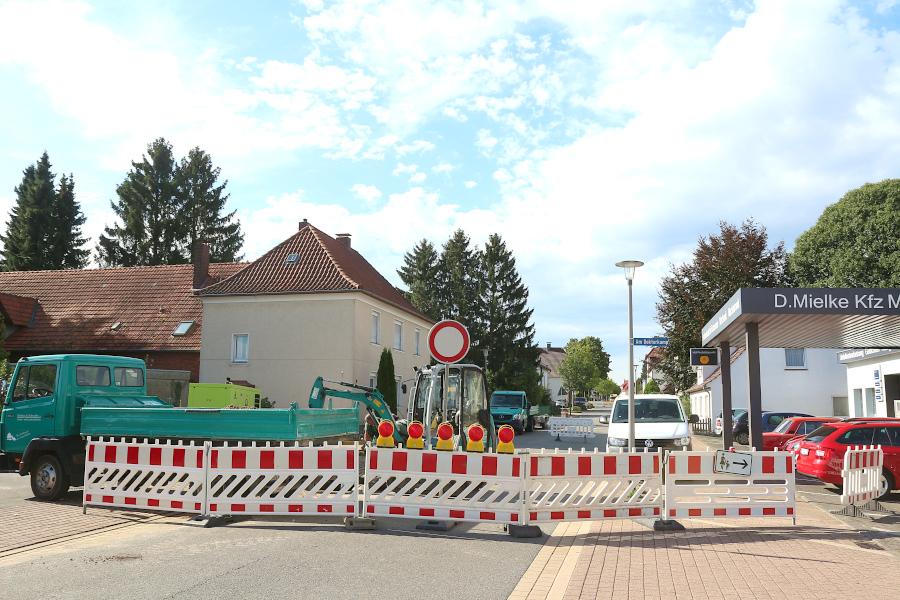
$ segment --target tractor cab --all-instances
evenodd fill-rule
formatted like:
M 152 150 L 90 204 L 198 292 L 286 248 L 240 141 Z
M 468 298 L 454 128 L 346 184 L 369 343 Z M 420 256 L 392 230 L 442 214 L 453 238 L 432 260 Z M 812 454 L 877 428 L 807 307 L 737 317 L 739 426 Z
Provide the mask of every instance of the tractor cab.
M 432 442 L 436 441 L 437 427 L 444 422 L 448 422 L 453 426 L 455 446 L 465 448 L 465 433 L 471 424 L 480 423 L 487 432 L 486 444 L 492 449 L 496 447 L 495 432 L 491 415 L 484 374 L 482 368 L 473 364 L 458 364 L 444 365 L 438 364 L 419 369 L 410 398 L 407 417 L 409 421 L 418 421 L 424 424 L 425 430 L 424 438 Z

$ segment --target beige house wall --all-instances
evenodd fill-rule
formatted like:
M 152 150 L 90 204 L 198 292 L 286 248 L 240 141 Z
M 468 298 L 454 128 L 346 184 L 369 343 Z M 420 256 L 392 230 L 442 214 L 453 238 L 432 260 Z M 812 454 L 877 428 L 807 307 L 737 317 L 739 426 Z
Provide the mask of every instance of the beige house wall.
M 203 333 L 200 357 L 200 382 L 224 382 L 227 378 L 248 380 L 278 406 L 285 407 L 292 401 L 306 408 L 310 389 L 317 376 L 367 385 L 377 369 L 382 347 L 392 348 L 396 375 L 406 380 L 414 375 L 413 367 L 428 363 L 426 337 L 430 323 L 363 293 L 346 293 L 203 297 Z M 245 364 L 232 362 L 232 347 L 234 334 L 249 334 L 248 360 Z M 402 322 L 403 350 L 393 349 L 395 320 Z M 372 311 L 379 314 L 378 343 L 372 341 Z M 415 329 L 420 330 L 420 352 L 415 354 Z M 351 406 L 352 402 L 335 400 L 335 406 Z M 405 398 L 402 398 L 401 412 L 405 410 Z

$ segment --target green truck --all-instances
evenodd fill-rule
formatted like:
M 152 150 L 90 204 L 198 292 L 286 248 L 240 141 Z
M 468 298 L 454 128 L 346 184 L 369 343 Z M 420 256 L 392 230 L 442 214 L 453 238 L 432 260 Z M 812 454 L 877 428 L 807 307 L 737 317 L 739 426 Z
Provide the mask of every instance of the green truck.
M 505 424 L 511 425 L 518 434 L 533 430 L 537 426 L 545 429 L 550 415 L 550 405 L 534 404 L 530 403 L 524 391 L 516 391 L 498 390 L 492 394 L 490 402 L 490 411 L 495 425 L 499 426 Z
M 187 406 L 191 408 L 255 408 L 259 407 L 259 393 L 257 389 L 230 383 L 221 384 L 211 383 L 190 383 Z
M 143 360 L 115 356 L 70 354 L 23 358 L 16 364 L 0 414 L 0 469 L 30 476 L 32 489 L 36 497 L 47 500 L 58 499 L 69 487 L 83 485 L 86 436 L 132 437 L 204 441 L 242 440 L 285 441 L 336 438 L 359 435 L 359 420 L 357 408 L 299 409 L 295 403 L 286 409 L 239 409 L 177 408 L 146 392 L 146 369 Z

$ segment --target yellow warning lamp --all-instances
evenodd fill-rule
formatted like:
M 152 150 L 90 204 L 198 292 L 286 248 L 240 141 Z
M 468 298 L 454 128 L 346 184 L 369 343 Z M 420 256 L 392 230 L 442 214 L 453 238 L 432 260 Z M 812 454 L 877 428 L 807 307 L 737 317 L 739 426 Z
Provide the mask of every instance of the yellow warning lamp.
M 466 452 L 484 452 L 484 445 L 485 429 L 480 424 L 477 423 L 470 425 L 467 431 L 467 435 Z
M 393 436 L 394 432 L 394 426 L 392 422 L 387 420 L 381 420 L 377 428 L 378 436 L 376 442 L 376 446 L 380 448 L 393 448 L 395 445 L 395 441 Z
M 438 426 L 436 431 L 437 435 L 437 441 L 435 447 L 436 450 L 442 450 L 446 451 L 454 449 L 453 438 L 453 428 L 450 422 L 443 422 Z
M 423 439 L 424 429 L 423 424 L 417 421 L 413 421 L 408 424 L 407 429 L 408 439 L 407 437 L 406 447 L 410 449 L 423 449 L 424 445 Z
M 497 448 L 497 453 L 506 453 L 511 454 L 515 451 L 513 441 L 516 434 L 512 426 L 504 424 L 498 429 L 498 436 L 499 442 Z

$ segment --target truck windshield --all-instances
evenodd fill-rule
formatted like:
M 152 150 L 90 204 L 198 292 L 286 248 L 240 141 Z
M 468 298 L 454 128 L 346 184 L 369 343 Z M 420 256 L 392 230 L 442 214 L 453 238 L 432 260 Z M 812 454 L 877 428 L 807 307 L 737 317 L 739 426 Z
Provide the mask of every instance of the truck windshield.
M 491 408 L 522 408 L 523 404 L 522 397 L 518 395 L 502 394 L 494 394 L 491 399 Z
M 680 422 L 684 420 L 679 401 L 675 399 L 643 399 L 634 399 L 635 407 L 635 422 Z M 616 402 L 612 423 L 623 423 L 628 422 L 628 401 Z

